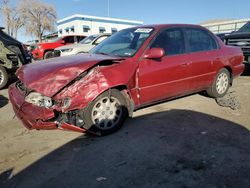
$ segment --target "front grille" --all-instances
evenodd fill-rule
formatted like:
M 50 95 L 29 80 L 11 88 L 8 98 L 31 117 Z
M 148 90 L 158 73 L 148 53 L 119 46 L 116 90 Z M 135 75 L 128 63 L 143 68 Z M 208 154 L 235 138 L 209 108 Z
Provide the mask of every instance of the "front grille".
M 61 51 L 59 50 L 54 50 L 54 57 L 59 57 L 61 55 Z
M 245 39 L 239 38 L 241 39 L 228 39 L 227 44 L 233 46 L 237 46 L 243 48 L 250 48 L 250 39 Z
M 242 50 L 245 54 L 246 53 L 250 54 L 250 48 L 247 48 L 243 47 Z
M 28 93 L 28 90 L 20 80 L 16 82 L 16 86 L 19 90 L 21 93 L 26 94 Z

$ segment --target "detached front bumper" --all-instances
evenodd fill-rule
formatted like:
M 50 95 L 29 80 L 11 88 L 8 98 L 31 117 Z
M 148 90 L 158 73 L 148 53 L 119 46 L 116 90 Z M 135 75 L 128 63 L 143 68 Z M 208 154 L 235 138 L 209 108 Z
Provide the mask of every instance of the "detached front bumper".
M 25 102 L 25 98 L 24 93 L 17 88 L 15 83 L 10 86 L 8 91 L 9 93 L 9 97 L 13 107 L 13 109 L 16 115 L 22 122 L 24 126 L 28 129 L 40 129 L 45 130 L 58 129 L 56 128 L 75 131 L 80 132 L 85 132 L 86 130 L 82 128 L 70 124 L 65 122 L 60 123 L 56 121 L 56 115 L 54 111 L 54 110 L 36 106 L 32 104 Z

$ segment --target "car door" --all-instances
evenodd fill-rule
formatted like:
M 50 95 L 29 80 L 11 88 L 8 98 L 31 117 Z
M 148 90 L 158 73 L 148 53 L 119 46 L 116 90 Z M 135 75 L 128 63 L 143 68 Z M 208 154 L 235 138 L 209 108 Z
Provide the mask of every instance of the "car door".
M 185 28 L 184 30 L 187 41 L 188 51 L 188 58 L 190 62 L 192 62 L 190 65 L 190 86 L 194 91 L 196 90 L 200 90 L 209 86 L 213 80 L 214 77 L 216 73 L 216 71 L 215 67 L 223 61 L 223 57 L 218 45 L 214 37 L 207 31 L 203 29 L 199 28 Z
M 184 36 L 183 32 L 181 28 L 169 28 L 162 31 L 156 36 L 149 48 L 160 48 L 164 49 L 165 53 L 164 57 L 160 59 L 141 59 L 139 63 L 139 78 L 138 78 L 140 94 L 140 102 L 142 105 L 166 98 L 172 97 L 178 95 L 188 92 L 189 86 L 188 74 L 189 72 L 189 62 L 187 59 L 187 57 Z

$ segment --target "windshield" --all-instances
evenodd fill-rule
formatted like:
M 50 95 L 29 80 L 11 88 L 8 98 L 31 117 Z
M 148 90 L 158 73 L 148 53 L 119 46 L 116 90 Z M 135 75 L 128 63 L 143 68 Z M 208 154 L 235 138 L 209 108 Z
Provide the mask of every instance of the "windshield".
M 98 38 L 98 35 L 91 35 L 85 38 L 78 43 L 83 44 L 88 44 L 92 42 L 92 41 L 96 39 L 97 36 Z
M 250 22 L 247 22 L 246 24 L 241 27 L 238 31 L 239 32 L 250 32 Z
M 150 36 L 154 29 L 152 28 L 128 28 L 130 29 L 125 29 L 119 32 L 118 32 L 105 40 L 94 48 L 90 53 L 99 54 L 105 54 L 118 56 L 123 57 L 132 57 L 139 49 L 146 39 Z

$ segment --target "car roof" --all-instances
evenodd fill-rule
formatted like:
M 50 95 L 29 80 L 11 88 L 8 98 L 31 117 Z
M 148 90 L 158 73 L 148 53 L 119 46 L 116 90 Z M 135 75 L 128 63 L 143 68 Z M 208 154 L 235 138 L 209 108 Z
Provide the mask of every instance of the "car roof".
M 151 25 L 143 25 L 135 27 L 135 28 L 139 28 L 152 27 L 158 29 L 169 27 L 192 27 L 201 28 L 205 28 L 199 25 L 191 24 L 153 24 Z
M 75 36 L 79 36 L 86 37 L 86 35 L 65 35 L 60 37 L 64 38 L 62 37 Z

